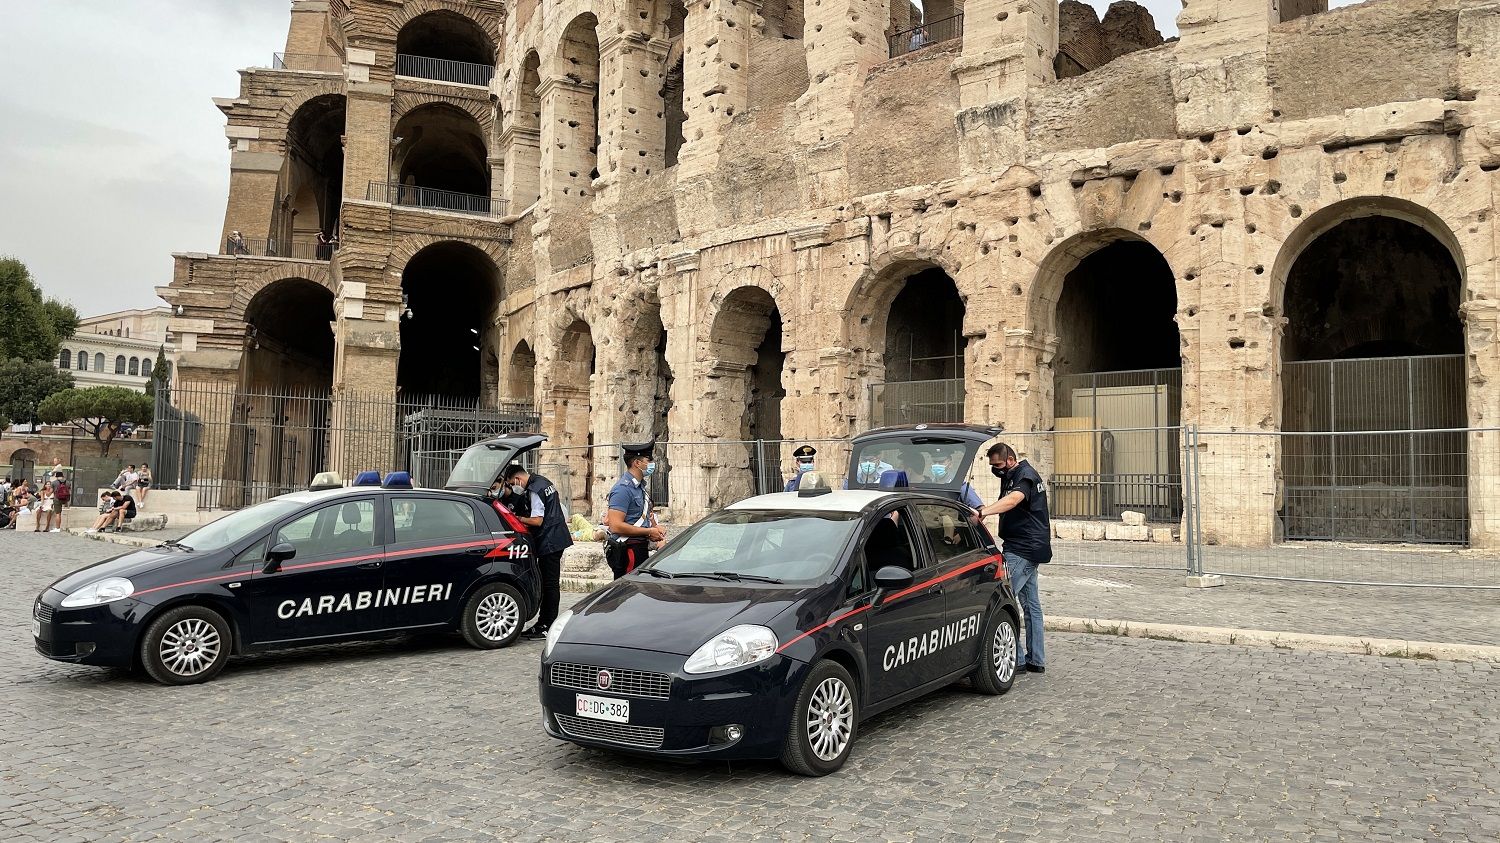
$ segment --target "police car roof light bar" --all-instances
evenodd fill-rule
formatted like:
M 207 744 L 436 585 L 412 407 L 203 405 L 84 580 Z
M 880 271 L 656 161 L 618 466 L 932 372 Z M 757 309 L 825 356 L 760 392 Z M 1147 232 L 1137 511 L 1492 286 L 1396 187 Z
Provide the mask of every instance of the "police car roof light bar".
M 909 484 L 906 471 L 894 470 L 888 470 L 881 473 L 879 480 L 879 484 L 880 488 L 885 489 L 908 488 Z
M 409 472 L 403 471 L 393 471 L 386 476 L 382 484 L 383 488 L 393 488 L 408 489 L 413 488 L 412 480 Z
M 352 484 L 357 487 L 362 486 L 379 486 L 381 483 L 380 472 L 372 470 L 359 472 Z
M 309 487 L 309 491 L 317 491 L 342 488 L 344 486 L 342 477 L 336 472 L 330 471 L 325 471 L 315 475 Z

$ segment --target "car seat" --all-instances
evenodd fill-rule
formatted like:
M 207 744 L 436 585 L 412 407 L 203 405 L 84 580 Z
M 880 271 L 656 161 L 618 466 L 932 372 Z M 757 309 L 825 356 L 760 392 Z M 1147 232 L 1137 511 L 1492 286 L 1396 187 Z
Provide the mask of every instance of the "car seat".
M 881 518 L 872 531 L 865 544 L 865 554 L 868 565 L 872 573 L 882 567 L 892 565 L 909 570 L 914 570 L 908 537 L 901 526 L 888 518 Z
M 342 505 L 340 509 L 340 519 L 345 528 L 336 532 L 334 538 L 335 551 L 340 551 L 372 546 L 373 543 L 371 533 L 360 529 L 363 521 L 363 517 L 360 504 L 356 502 L 349 502 Z

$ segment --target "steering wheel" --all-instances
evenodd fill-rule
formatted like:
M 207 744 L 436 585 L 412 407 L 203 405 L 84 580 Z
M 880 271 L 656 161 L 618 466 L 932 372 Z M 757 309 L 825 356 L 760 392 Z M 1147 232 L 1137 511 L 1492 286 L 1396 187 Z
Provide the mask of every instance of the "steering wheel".
M 825 563 L 831 565 L 834 560 L 834 553 L 826 551 L 814 551 L 802 557 L 805 562 L 812 563 Z

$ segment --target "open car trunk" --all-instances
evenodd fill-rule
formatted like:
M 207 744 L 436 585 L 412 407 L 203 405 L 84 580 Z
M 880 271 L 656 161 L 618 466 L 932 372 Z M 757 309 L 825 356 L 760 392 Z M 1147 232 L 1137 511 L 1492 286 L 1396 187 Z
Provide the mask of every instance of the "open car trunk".
M 544 434 L 518 433 L 503 436 L 483 441 L 467 448 L 454 467 L 444 488 L 448 490 L 484 495 L 499 478 L 507 465 L 520 459 L 522 455 L 538 448 L 547 438 Z
M 878 428 L 857 436 L 852 443 L 847 485 L 849 489 L 892 489 L 907 488 L 963 501 L 971 467 L 987 443 L 1004 432 L 1000 426 L 956 424 L 920 424 L 915 426 Z

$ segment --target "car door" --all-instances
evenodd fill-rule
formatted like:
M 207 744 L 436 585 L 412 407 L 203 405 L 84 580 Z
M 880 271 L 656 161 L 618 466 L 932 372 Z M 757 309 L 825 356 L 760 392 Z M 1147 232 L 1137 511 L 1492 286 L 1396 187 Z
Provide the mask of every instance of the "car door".
M 281 521 L 268 535 L 268 548 L 287 543 L 297 552 L 272 572 L 259 572 L 245 581 L 251 613 L 247 634 L 251 644 L 266 644 L 351 635 L 392 627 L 394 607 L 384 600 L 382 562 L 384 552 L 378 501 L 374 496 L 339 500 Z
M 867 530 L 860 549 L 865 558 L 867 577 L 872 582 L 877 571 L 888 565 L 906 568 L 914 573 L 913 585 L 903 589 L 878 591 L 865 623 L 865 652 L 871 691 L 870 702 L 878 702 L 937 679 L 946 671 L 932 653 L 931 633 L 943 626 L 946 616 L 945 597 L 939 584 L 931 583 L 935 574 L 925 547 L 912 529 L 914 518 L 906 507 L 898 506 L 881 512 Z
M 413 494 L 389 496 L 392 540 L 386 549 L 385 580 L 387 589 L 399 589 L 403 599 L 396 611 L 397 625 L 409 627 L 448 624 L 458 615 L 458 603 L 489 561 L 486 556 L 496 544 L 470 501 L 459 498 Z
M 983 614 L 992 593 L 999 562 L 984 546 L 966 511 L 948 502 L 916 503 L 912 508 L 932 557 L 938 576 L 943 578 L 947 622 L 940 637 L 941 655 L 948 671 L 955 671 L 976 662 L 984 618 Z

